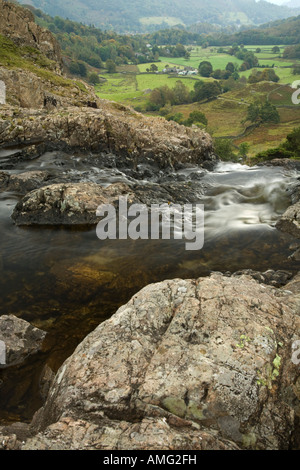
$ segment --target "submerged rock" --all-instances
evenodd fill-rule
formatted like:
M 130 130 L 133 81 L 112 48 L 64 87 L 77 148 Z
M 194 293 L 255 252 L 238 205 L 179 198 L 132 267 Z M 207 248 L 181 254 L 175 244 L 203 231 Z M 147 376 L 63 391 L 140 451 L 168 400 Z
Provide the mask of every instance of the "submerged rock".
M 294 437 L 299 430 L 299 367 L 291 361 L 292 343 L 300 335 L 300 297 L 290 292 L 261 284 L 248 276 L 227 277 L 215 273 L 209 277 L 192 280 L 171 280 L 147 286 L 138 293 L 111 318 L 100 325 L 78 346 L 73 354 L 59 369 L 44 406 L 35 415 L 32 426 L 36 435 L 28 440 L 22 448 L 27 449 L 164 449 L 292 449 Z
M 4 368 L 23 363 L 27 357 L 40 351 L 42 346 L 43 341 L 46 335 L 45 331 L 36 328 L 26 321 L 22 319 L 18 318 L 13 315 L 2 315 L 0 318 L 0 338 L 1 344 L 5 349 L 4 354 L 2 354 L 4 360 L 1 363 L 0 368 Z

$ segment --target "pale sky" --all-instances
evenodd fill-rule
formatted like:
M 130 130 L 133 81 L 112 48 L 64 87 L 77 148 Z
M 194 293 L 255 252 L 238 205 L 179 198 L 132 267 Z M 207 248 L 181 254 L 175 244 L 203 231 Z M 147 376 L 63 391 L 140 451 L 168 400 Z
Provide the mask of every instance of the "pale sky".
M 269 2 L 269 3 L 273 3 L 278 5 L 282 5 L 286 3 L 288 3 L 289 0 L 265 0 Z

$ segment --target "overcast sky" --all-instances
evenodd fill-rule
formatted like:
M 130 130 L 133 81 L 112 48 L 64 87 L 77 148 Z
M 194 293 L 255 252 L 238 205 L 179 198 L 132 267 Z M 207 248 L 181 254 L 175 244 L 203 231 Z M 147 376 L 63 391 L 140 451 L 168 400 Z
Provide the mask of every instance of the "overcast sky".
M 289 0 L 265 0 L 271 3 L 278 4 L 276 5 L 281 5 L 287 3 L 288 3 Z

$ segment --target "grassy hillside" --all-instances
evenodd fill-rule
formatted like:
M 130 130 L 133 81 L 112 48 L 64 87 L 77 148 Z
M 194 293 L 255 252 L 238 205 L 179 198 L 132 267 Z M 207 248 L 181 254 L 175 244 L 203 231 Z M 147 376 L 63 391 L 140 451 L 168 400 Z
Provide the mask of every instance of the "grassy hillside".
M 15 69 L 20 68 L 32 72 L 42 79 L 49 80 L 54 85 L 70 88 L 74 87 L 74 82 L 79 88 L 84 89 L 84 85 L 81 82 L 68 79 L 54 72 L 53 67 L 54 63 L 43 55 L 36 49 L 28 47 L 17 47 L 14 42 L 8 38 L 0 35 L 0 66 L 4 66 L 9 69 Z
M 216 34 L 211 39 L 211 44 L 222 45 L 230 44 L 236 42 L 239 44 L 251 45 L 250 44 L 258 45 L 277 44 L 295 44 L 300 43 L 300 19 L 299 12 L 290 10 L 289 18 L 276 21 L 269 21 L 256 28 L 249 28 L 231 35 Z

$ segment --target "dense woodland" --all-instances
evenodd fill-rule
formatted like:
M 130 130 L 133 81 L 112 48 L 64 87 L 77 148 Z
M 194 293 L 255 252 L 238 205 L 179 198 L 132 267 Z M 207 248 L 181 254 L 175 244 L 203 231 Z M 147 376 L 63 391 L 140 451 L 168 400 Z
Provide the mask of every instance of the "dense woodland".
M 190 0 L 186 2 L 179 0 L 153 0 L 149 1 L 131 0 L 64 0 L 30 0 L 33 6 L 40 9 L 53 16 L 57 15 L 87 24 L 92 24 L 102 29 L 111 29 L 123 33 L 135 33 L 152 32 L 176 24 L 181 24 L 185 26 L 190 26 L 200 21 L 206 23 L 222 26 L 230 26 L 234 25 L 238 27 L 245 24 L 253 26 L 299 14 L 299 9 L 291 9 L 285 6 L 278 6 L 265 1 L 247 0 Z M 20 0 L 26 4 L 29 0 Z

